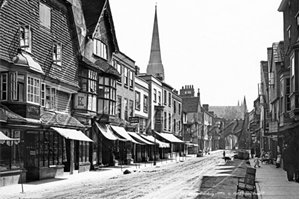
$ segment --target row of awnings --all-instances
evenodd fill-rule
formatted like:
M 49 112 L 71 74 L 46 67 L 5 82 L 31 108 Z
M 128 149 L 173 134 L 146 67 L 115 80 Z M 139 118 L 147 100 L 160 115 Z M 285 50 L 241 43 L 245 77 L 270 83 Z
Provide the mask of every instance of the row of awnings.
M 154 136 L 151 135 L 141 134 L 133 132 L 128 132 L 122 127 L 111 125 L 100 124 L 96 122 L 96 125 L 104 137 L 110 140 L 130 141 L 131 142 L 136 144 L 145 145 L 158 145 L 160 149 L 161 148 L 168 148 L 170 147 L 170 143 L 181 143 L 183 144 L 184 142 L 176 137 L 172 134 L 154 132 L 159 136 L 154 137 Z M 167 141 L 165 142 L 160 140 L 155 137 L 158 137 L 159 137 Z

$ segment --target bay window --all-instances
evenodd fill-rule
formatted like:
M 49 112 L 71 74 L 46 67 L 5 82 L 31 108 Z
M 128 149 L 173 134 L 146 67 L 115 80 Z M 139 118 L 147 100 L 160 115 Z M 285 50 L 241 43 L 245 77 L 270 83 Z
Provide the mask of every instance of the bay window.
M 57 89 L 53 87 L 50 87 L 50 86 L 43 83 L 41 85 L 41 106 L 42 106 L 48 109 L 57 109 Z
M 80 70 L 79 71 L 79 85 L 82 91 L 89 92 L 87 93 L 92 93 L 96 94 L 97 92 L 97 72 L 96 72 L 92 70 L 86 69 L 82 69 Z
M 8 75 L 7 73 L 4 73 L 0 74 L 0 81 L 1 85 L 0 90 L 0 100 L 7 100 L 8 92 Z
M 28 76 L 27 79 L 27 102 L 36 103 L 34 104 L 39 104 L 40 102 L 40 79 L 30 76 Z
M 98 108 L 97 112 L 100 114 L 104 114 L 115 115 L 116 101 L 116 80 L 113 79 L 108 77 L 99 76 L 98 95 Z

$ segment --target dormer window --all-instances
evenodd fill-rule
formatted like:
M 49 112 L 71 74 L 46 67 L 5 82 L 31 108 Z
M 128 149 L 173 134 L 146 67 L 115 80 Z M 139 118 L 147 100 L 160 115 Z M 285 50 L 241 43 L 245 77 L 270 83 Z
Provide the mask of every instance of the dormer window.
M 97 39 L 95 39 L 93 40 L 94 44 L 94 52 L 93 50 L 94 55 L 95 55 L 102 58 L 106 60 L 107 58 L 107 48 L 106 44 L 105 44 L 101 41 Z
M 57 65 L 61 66 L 62 62 L 62 44 L 60 43 L 54 43 L 53 46 L 53 63 Z
M 50 7 L 49 7 L 46 5 L 42 3 L 40 3 L 39 8 L 39 14 L 40 24 L 44 27 L 50 30 L 51 26 L 51 11 Z
M 24 50 L 28 52 L 31 52 L 31 44 L 32 39 L 31 30 L 30 26 L 21 26 L 20 29 L 20 47 L 23 51 Z

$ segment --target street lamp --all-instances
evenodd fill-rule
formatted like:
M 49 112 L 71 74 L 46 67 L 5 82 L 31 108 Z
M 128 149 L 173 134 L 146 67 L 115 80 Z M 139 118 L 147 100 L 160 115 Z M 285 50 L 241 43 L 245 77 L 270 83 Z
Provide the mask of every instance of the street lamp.
M 152 130 L 152 135 L 154 138 L 154 160 L 153 165 L 156 165 L 156 136 L 154 134 L 154 130 Z

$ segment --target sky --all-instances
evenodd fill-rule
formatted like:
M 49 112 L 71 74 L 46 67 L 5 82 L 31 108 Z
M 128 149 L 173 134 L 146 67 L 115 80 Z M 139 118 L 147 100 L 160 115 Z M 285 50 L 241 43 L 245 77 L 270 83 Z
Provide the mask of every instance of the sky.
M 212 106 L 235 106 L 246 97 L 248 111 L 253 110 L 253 102 L 258 96 L 258 84 L 260 80 L 260 61 L 267 61 L 267 48 L 272 46 L 273 42 L 283 41 L 283 13 L 277 11 L 281 0 L 173 0 L 109 0 L 118 43 L 120 51 L 135 61 L 136 65 L 140 67 L 140 72 L 145 73 L 149 61 L 155 10 L 157 4 L 157 12 L 161 54 L 165 75 L 165 82 L 179 91 L 184 85 L 193 85 L 196 93 L 199 87 L 201 98 L 201 104 L 208 104 Z

